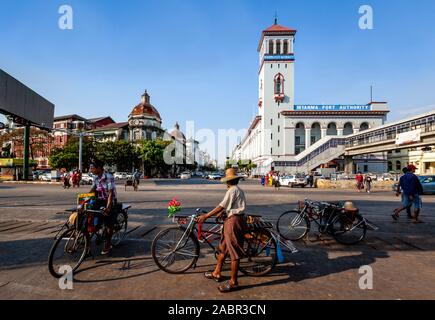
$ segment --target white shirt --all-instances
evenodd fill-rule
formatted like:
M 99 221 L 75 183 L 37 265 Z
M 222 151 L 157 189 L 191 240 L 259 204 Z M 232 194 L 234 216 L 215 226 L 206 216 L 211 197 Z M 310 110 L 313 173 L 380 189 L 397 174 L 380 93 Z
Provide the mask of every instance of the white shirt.
M 239 215 L 243 214 L 246 210 L 246 200 L 245 196 L 244 191 L 237 186 L 231 186 L 226 193 L 224 198 L 222 202 L 218 205 L 225 209 L 228 216 L 229 217 L 233 215 Z

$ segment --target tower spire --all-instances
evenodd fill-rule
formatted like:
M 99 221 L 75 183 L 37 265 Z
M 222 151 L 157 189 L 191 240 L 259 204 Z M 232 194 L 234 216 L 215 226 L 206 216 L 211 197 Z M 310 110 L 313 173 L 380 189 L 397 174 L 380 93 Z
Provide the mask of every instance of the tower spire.
M 277 25 L 278 23 L 278 18 L 277 11 L 275 11 L 275 15 L 274 24 Z

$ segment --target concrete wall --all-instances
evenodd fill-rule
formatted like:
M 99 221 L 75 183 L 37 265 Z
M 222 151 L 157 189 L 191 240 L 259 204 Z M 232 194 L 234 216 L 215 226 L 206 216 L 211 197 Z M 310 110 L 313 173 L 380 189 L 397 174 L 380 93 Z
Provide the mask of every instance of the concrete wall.
M 356 190 L 356 181 L 354 180 L 343 180 L 335 181 L 319 179 L 318 181 L 317 179 L 317 187 L 320 189 L 335 189 L 352 190 Z M 372 184 L 372 190 L 386 191 L 390 191 L 392 190 L 392 186 L 397 182 L 395 181 L 373 181 Z

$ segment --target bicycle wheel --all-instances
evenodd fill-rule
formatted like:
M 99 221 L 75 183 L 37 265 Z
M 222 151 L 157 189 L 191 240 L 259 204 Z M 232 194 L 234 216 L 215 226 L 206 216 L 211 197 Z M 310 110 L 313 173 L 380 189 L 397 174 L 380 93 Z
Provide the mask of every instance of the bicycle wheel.
M 277 230 L 281 237 L 287 240 L 294 241 L 300 240 L 306 236 L 310 229 L 310 222 L 308 218 L 300 213 L 301 212 L 297 210 L 293 210 L 284 213 L 280 216 L 277 222 Z
M 272 271 L 276 263 L 277 257 L 277 246 L 275 241 L 268 230 L 264 229 L 249 231 L 245 233 L 244 249 L 245 253 L 245 257 L 240 260 L 239 270 L 245 275 L 254 277 L 263 276 Z
M 58 278 L 62 277 L 65 273 L 61 271 L 66 265 L 71 268 L 73 273 L 76 271 L 85 258 L 88 250 L 89 240 L 87 236 L 80 231 L 73 229 L 68 229 L 57 238 L 50 251 L 48 261 L 49 272 L 53 277 Z
M 367 225 L 365 221 L 362 216 L 358 214 L 353 218 L 345 213 L 341 213 L 335 217 L 332 223 L 332 235 L 336 241 L 342 244 L 346 245 L 350 245 L 355 244 L 361 241 L 365 238 L 367 230 Z
M 117 216 L 116 220 L 114 223 L 114 231 L 111 242 L 113 246 L 118 246 L 125 238 L 127 233 L 128 221 L 128 215 L 124 212 L 120 212 Z
M 187 234 L 185 228 L 175 227 L 171 227 L 161 231 L 154 239 L 152 243 L 152 256 L 157 266 L 162 270 L 168 273 L 175 274 L 179 274 L 183 273 L 192 267 L 196 262 L 198 260 L 200 247 L 198 242 L 193 233 Z

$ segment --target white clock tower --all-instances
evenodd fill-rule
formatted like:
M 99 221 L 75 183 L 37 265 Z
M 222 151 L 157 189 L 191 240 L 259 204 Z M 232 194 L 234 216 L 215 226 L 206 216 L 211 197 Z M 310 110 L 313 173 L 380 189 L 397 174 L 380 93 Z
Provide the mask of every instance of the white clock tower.
M 294 106 L 294 52 L 293 52 L 296 30 L 278 25 L 276 18 L 275 24 L 262 32 L 262 36 L 258 48 L 260 64 L 259 77 L 259 114 L 261 117 L 262 155 L 268 157 L 277 158 L 294 154 L 294 150 L 288 150 L 293 143 L 294 137 L 286 136 L 284 124 L 284 116 L 280 114 L 283 111 L 293 110 Z

